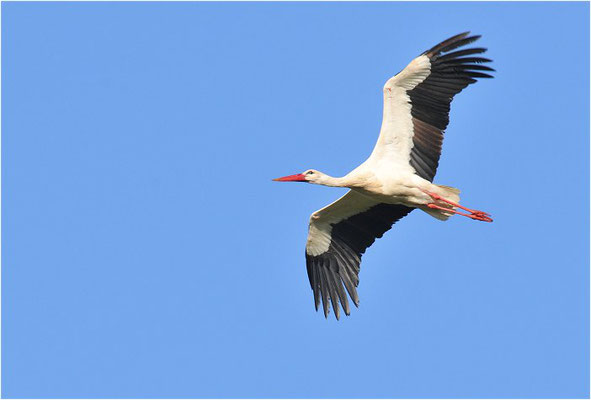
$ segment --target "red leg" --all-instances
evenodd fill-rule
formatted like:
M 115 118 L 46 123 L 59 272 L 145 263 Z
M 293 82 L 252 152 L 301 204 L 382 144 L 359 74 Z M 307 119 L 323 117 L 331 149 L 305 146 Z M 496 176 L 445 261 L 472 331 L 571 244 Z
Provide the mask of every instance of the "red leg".
M 490 214 L 482 211 L 474 210 L 467 208 L 456 203 L 446 199 L 435 193 L 424 191 L 428 195 L 435 200 L 441 201 L 466 211 L 470 212 L 470 214 L 461 213 L 461 212 L 443 207 L 437 205 L 432 203 L 426 204 L 430 208 L 434 208 L 443 210 L 468 217 L 477 220 L 488 222 L 493 222 L 492 218 L 490 218 Z
M 443 207 L 437 205 L 432 203 L 430 203 L 426 206 L 433 209 L 437 209 L 456 214 L 468 217 L 472 219 L 487 222 L 493 222 L 493 219 L 488 216 L 488 214 L 486 215 L 476 213 L 468 214 L 457 211 L 456 210 Z

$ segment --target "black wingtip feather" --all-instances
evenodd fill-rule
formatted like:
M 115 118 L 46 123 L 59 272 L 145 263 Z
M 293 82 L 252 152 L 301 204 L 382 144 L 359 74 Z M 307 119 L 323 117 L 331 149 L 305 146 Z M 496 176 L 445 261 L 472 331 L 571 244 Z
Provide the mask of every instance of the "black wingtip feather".
M 431 56 L 440 53 L 444 48 L 457 41 L 469 35 L 470 33 L 471 32 L 467 31 L 451 37 L 444 41 L 436 45 L 430 49 L 423 53 Z
M 329 304 L 329 293 L 327 285 L 327 283 L 325 275 L 324 268 L 320 268 L 322 269 L 319 269 L 320 281 L 321 296 L 324 314 L 325 318 L 327 318 L 328 317 L 330 305 Z
M 329 270 L 336 292 L 338 296 L 338 300 L 346 315 L 349 315 L 349 306 L 346 293 L 341 279 L 338 273 L 339 267 L 336 259 L 332 259 L 331 264 L 335 264 L 333 269 L 333 265 L 331 265 L 331 269 Z
M 450 61 L 449 61 L 438 59 L 437 62 L 439 64 L 451 63 L 456 64 L 465 64 L 474 63 L 479 64 L 492 62 L 492 60 L 487 58 L 481 57 L 465 57 L 461 58 L 455 58 Z
M 435 56 L 442 53 L 447 53 L 459 47 L 464 46 L 476 41 L 477 40 L 481 37 L 480 35 L 476 35 L 474 36 L 468 37 L 458 40 L 447 46 L 441 49 L 439 53 L 435 54 Z
M 333 279 L 332 272 L 329 265 L 329 268 L 324 269 L 329 291 L 330 299 L 334 313 L 336 319 L 339 320 L 340 316 L 340 310 L 337 292 L 336 289 L 336 283 Z
M 484 73 L 476 72 L 468 71 L 470 72 L 467 72 L 468 75 L 474 78 L 494 78 L 492 75 Z

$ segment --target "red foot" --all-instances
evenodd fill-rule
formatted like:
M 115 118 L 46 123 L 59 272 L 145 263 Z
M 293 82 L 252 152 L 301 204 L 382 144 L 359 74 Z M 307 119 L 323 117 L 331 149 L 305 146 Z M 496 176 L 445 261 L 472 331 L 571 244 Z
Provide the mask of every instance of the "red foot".
M 456 210 L 447 208 L 431 203 L 427 204 L 428 207 L 443 210 L 448 212 L 465 216 L 470 218 L 476 220 L 487 222 L 493 222 L 493 220 L 489 214 L 485 212 L 471 209 L 462 206 L 456 203 L 446 199 L 437 194 L 426 191 L 423 191 L 435 200 L 439 200 L 458 208 L 470 212 L 470 214 L 463 213 Z

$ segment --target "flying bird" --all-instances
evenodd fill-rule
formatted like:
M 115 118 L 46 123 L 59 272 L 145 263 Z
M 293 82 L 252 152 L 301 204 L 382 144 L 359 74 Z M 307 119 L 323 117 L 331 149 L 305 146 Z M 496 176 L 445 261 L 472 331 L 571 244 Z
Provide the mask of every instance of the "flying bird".
M 340 306 L 348 316 L 350 309 L 347 293 L 355 305 L 360 305 L 357 290 L 362 254 L 395 223 L 415 209 L 419 209 L 439 220 L 447 220 L 451 215 L 458 214 L 479 221 L 492 222 L 491 216 L 486 212 L 470 209 L 459 204 L 459 189 L 432 183 L 439 163 L 444 132 L 449 122 L 450 104 L 454 96 L 479 78 L 493 78 L 486 72 L 495 71 L 485 64 L 492 61 L 479 55 L 487 49 L 476 47 L 455 50 L 479 39 L 480 35 L 470 36 L 469 31 L 447 39 L 421 54 L 399 73 L 388 80 L 383 89 L 383 119 L 380 133 L 374 150 L 366 161 L 343 177 L 332 177 L 314 169 L 309 169 L 302 173 L 274 179 L 283 182 L 304 182 L 333 187 L 346 187 L 350 189 L 345 195 L 331 204 L 313 213 L 310 218 L 306 250 L 307 275 L 313 291 L 315 308 L 317 312 L 321 302 L 325 317 L 329 314 L 331 303 L 336 319 L 340 317 Z

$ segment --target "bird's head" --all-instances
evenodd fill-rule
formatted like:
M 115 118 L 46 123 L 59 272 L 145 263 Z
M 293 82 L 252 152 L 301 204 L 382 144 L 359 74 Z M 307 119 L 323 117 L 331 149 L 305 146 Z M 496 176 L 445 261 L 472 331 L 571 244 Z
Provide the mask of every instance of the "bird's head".
M 273 179 L 273 181 L 288 182 L 304 182 L 316 184 L 322 184 L 326 175 L 316 170 L 310 169 L 302 173 L 291 175 L 286 176 L 279 178 Z

